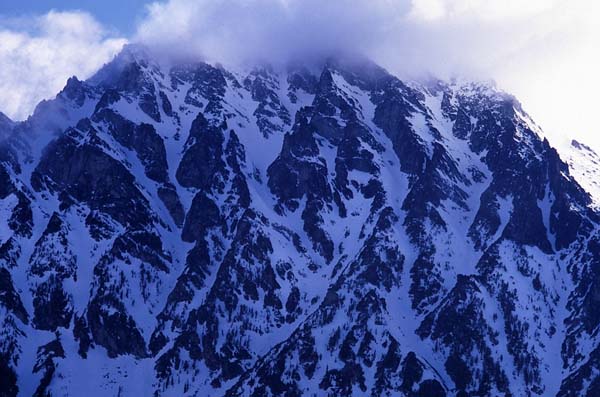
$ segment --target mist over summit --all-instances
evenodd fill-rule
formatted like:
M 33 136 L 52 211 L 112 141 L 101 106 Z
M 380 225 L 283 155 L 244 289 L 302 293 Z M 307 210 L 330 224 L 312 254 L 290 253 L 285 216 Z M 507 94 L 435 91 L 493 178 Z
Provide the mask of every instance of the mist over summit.
M 132 44 L 87 80 L 72 77 L 54 99 L 41 102 L 23 123 L 0 117 L 0 388 L 0 395 L 308 396 L 313 395 L 428 396 L 592 396 L 598 394 L 598 345 L 599 218 L 592 169 L 598 157 L 591 148 L 577 143 L 564 161 L 515 97 L 485 82 L 401 79 L 365 57 L 331 56 L 277 64 L 258 63 L 220 64 L 202 61 L 192 52 L 188 59 Z
M 163 57 L 177 57 L 227 65 L 265 61 L 269 63 L 285 63 L 291 58 L 307 59 L 340 52 L 360 53 L 404 79 L 415 79 L 429 74 L 447 80 L 453 76 L 464 76 L 469 80 L 495 79 L 501 88 L 518 96 L 555 145 L 567 147 L 572 138 L 587 142 L 598 151 L 594 117 L 595 94 L 600 88 L 600 79 L 596 72 L 600 65 L 600 60 L 595 49 L 600 35 L 597 20 L 600 15 L 599 4 L 583 0 L 533 0 L 526 3 L 516 0 L 497 1 L 477 0 L 378 0 L 366 2 L 359 0 L 338 0 L 325 2 L 292 0 L 172 0 L 156 2 L 130 1 L 126 8 L 138 8 L 137 15 L 127 25 L 112 26 L 124 19 L 120 13 L 111 19 L 105 10 L 101 17 L 94 12 L 100 9 L 124 9 L 113 0 L 107 0 L 101 4 L 81 3 L 76 11 L 68 9 L 48 9 L 47 4 L 27 2 L 0 7 L 8 15 L 0 15 L 0 110 L 15 120 L 26 120 L 40 100 L 53 98 L 72 74 L 85 80 L 116 54 L 125 42 L 142 43 L 157 50 Z M 35 8 L 40 13 L 19 15 L 17 9 Z M 567 101 L 561 98 L 579 98 Z

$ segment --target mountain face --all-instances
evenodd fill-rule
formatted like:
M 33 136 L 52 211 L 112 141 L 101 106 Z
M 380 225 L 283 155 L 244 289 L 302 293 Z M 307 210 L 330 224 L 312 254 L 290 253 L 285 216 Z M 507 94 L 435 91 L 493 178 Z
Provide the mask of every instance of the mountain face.
M 54 100 L 42 102 L 26 122 L 0 122 L 0 396 L 81 396 L 422 396 L 600 396 L 600 219 L 591 198 L 515 99 L 487 84 L 433 81 L 426 83 L 406 83 L 364 60 L 330 60 L 318 68 L 299 65 L 281 70 L 266 66 L 237 71 L 199 62 L 165 67 L 137 47 L 129 47 L 86 82 L 72 78 Z
M 0 140 L 4 140 L 10 133 L 14 127 L 14 122 L 5 115 L 4 114 L 0 112 Z
M 569 164 L 571 173 L 585 190 L 590 193 L 592 201 L 592 206 L 596 209 L 600 208 L 600 157 L 593 149 L 586 145 L 575 140 L 572 140 L 570 146 L 564 152 L 565 161 Z

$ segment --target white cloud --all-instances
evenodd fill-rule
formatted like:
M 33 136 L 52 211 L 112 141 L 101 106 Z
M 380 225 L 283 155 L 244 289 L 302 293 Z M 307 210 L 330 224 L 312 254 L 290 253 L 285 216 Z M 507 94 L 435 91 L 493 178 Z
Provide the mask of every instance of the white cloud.
M 430 21 L 439 19 L 445 17 L 448 13 L 445 2 L 442 0 L 422 0 L 420 1 L 413 2 L 409 17 L 418 20 L 423 20 Z
M 167 2 L 156 2 L 148 5 L 148 17 L 140 25 L 137 36 L 138 40 L 159 48 L 161 53 L 172 51 L 187 55 L 191 53 L 222 62 L 254 61 L 258 59 L 277 60 L 308 56 L 312 57 L 344 50 L 365 50 L 386 28 L 380 23 L 387 20 L 386 13 L 395 7 L 392 2 L 383 0 L 358 1 L 350 0 L 323 1 L 319 0 L 202 0 L 198 1 L 172 0 Z M 410 8 L 406 1 L 401 1 L 402 8 L 406 11 Z
M 209 59 L 226 62 L 262 58 L 280 60 L 292 57 L 302 58 L 337 51 L 354 51 L 364 53 L 400 75 L 412 75 L 427 72 L 446 78 L 454 74 L 483 79 L 492 78 L 502 87 L 518 96 L 533 116 L 557 140 L 564 135 L 577 136 L 600 147 L 600 129 L 594 117 L 600 83 L 600 55 L 596 48 L 600 40 L 600 2 L 585 0 L 336 0 L 170 0 L 152 3 L 148 8 L 148 16 L 140 25 L 136 38 L 174 54 L 201 55 Z
M 81 12 L 58 12 L 52 11 L 42 16 L 8 20 L 0 20 L 0 110 L 15 119 L 22 119 L 28 116 L 40 100 L 53 97 L 63 87 L 70 76 L 75 75 L 81 78 L 87 78 L 118 51 L 126 41 L 110 34 L 89 14 Z
M 444 78 L 457 74 L 480 79 L 493 78 L 503 88 L 517 96 L 532 115 L 558 143 L 563 136 L 575 136 L 600 148 L 600 127 L 595 117 L 600 89 L 600 52 L 597 48 L 600 38 L 600 2 L 585 0 L 241 0 L 165 0 L 150 3 L 132 40 L 144 42 L 164 54 L 181 57 L 201 57 L 225 63 L 261 60 L 284 62 L 294 58 L 308 59 L 338 52 L 356 52 L 365 54 L 397 74 L 408 77 L 428 72 Z M 121 47 L 124 40 L 112 36 L 87 14 L 53 12 L 28 22 L 28 27 L 0 23 L 0 109 L 13 116 L 22 117 L 28 114 L 39 99 L 53 96 L 73 73 L 84 79 Z

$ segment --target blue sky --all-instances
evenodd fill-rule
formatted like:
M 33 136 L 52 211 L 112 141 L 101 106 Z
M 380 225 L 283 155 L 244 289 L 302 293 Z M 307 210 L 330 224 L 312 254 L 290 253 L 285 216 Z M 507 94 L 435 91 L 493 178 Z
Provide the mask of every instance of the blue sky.
M 53 9 L 57 11 L 66 11 L 79 10 L 87 12 L 94 16 L 98 21 L 108 28 L 116 30 L 124 35 L 130 35 L 135 32 L 136 26 L 145 13 L 145 5 L 150 2 L 147 0 L 0 0 L 0 15 L 6 17 L 19 17 L 44 14 Z

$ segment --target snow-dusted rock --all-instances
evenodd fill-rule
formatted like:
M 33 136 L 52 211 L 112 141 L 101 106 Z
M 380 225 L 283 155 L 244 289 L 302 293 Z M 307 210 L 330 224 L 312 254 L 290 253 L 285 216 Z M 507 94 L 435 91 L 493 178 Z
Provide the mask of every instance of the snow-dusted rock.
M 130 46 L 87 82 L 71 78 L 56 99 L 41 103 L 28 121 L 17 123 L 0 118 L 0 395 L 103 395 L 300 396 L 322 395 L 417 396 L 591 396 L 598 392 L 600 364 L 600 247 L 594 185 L 578 167 L 573 174 L 514 98 L 489 84 L 468 82 L 403 82 L 367 60 L 332 59 L 317 65 L 259 66 L 246 70 L 202 63 L 163 65 L 141 48 Z M 597 155 L 579 143 L 570 165 L 597 163 Z

